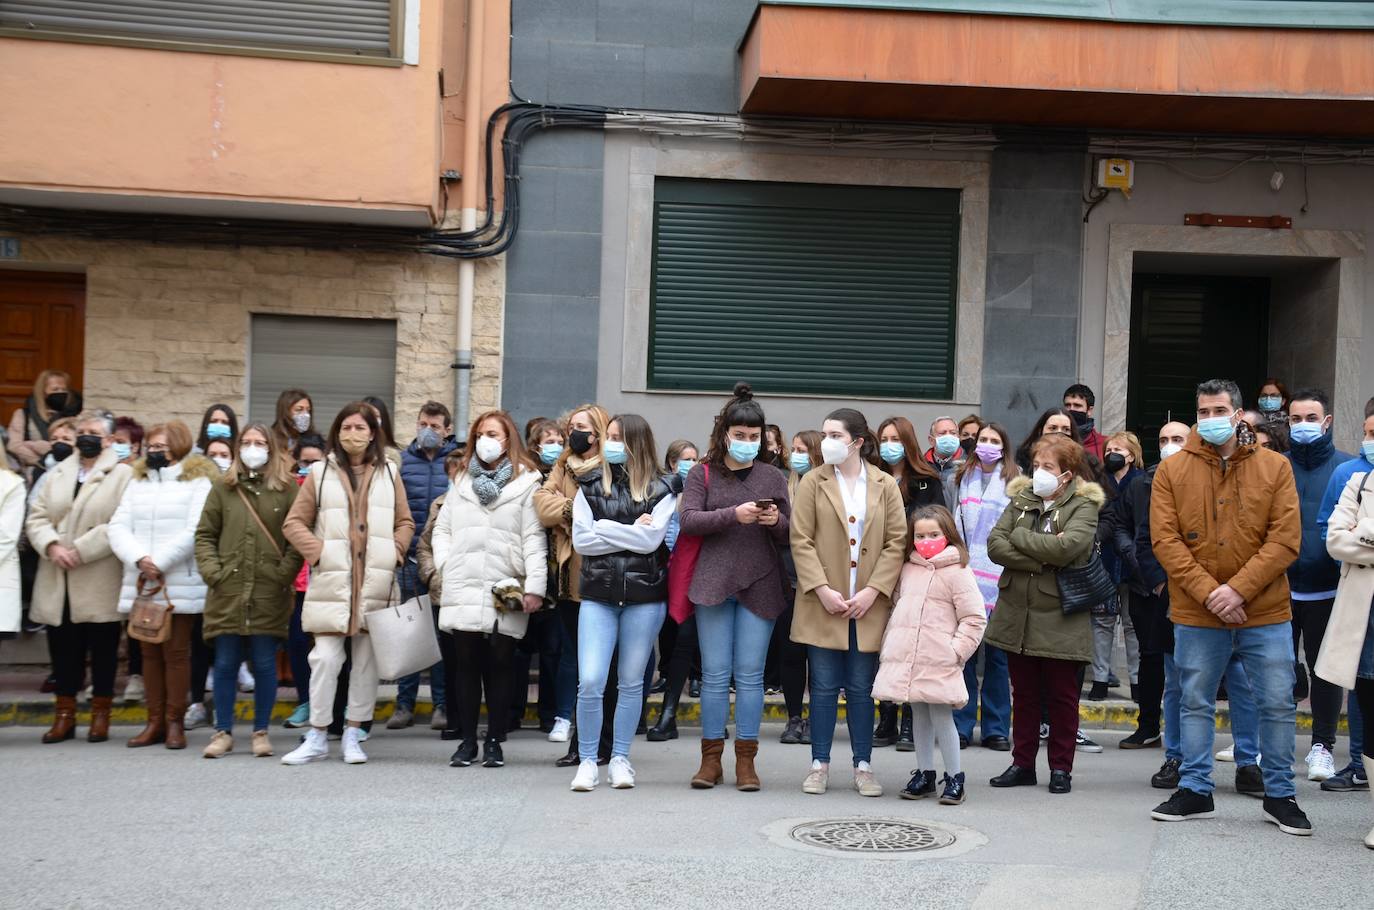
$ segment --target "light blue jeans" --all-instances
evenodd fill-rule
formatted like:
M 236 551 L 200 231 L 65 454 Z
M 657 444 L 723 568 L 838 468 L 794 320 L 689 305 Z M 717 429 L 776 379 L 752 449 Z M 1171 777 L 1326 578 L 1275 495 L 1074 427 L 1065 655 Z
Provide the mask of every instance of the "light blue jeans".
M 762 619 L 732 597 L 720 604 L 695 607 L 702 669 L 701 708 L 703 739 L 723 739 L 730 708 L 729 684 L 733 672 L 735 682 L 735 705 L 736 739 L 745 741 L 758 740 L 764 703 L 764 669 L 775 621 Z
M 1178 667 L 1182 689 L 1181 722 L 1183 760 L 1181 787 L 1208 795 L 1215 789 L 1212 777 L 1215 734 L 1215 708 L 1217 688 L 1233 657 L 1238 658 L 1251 687 L 1258 718 L 1258 747 L 1261 754 L 1260 763 L 1266 797 L 1284 798 L 1296 795 L 1293 770 L 1296 710 L 1292 692 L 1295 680 L 1293 643 L 1290 623 L 1280 623 L 1249 628 L 1219 629 L 1176 625 L 1174 659 Z
M 631 743 L 642 709 L 645 672 L 660 628 L 666 615 L 666 602 L 647 603 L 615 606 L 584 599 L 581 603 L 578 620 L 578 669 L 577 722 L 579 758 L 596 761 L 603 716 L 602 701 L 609 673 L 612 654 L 619 646 L 618 693 L 613 724 L 612 756 L 628 757 Z

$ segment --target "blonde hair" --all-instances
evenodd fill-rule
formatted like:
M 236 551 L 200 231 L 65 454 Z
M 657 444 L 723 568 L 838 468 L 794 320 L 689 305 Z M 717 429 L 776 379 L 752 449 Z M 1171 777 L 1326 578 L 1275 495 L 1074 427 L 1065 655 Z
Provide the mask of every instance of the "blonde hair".
M 569 437 L 572 432 L 571 419 L 579 413 L 586 412 L 597 439 L 597 454 L 591 457 L 577 456 L 572 451 L 570 446 L 565 446 L 558 462 L 568 470 L 567 463 L 570 457 L 577 457 L 590 466 L 600 468 L 602 479 L 603 492 L 609 496 L 612 489 L 612 480 L 610 468 L 601 456 L 601 452 L 611 420 L 610 416 L 605 409 L 593 402 L 573 408 L 568 414 L 565 423 Z
M 1116 443 L 1127 449 L 1133 459 L 1132 467 L 1140 469 L 1144 462 L 1142 445 L 1137 435 L 1130 431 L 1121 431 L 1108 438 L 1107 444 Z
M 264 437 L 268 453 L 268 459 L 261 470 L 268 488 L 275 491 L 288 489 L 294 481 L 291 475 L 290 459 L 282 457 L 280 447 L 280 440 L 270 427 L 260 422 L 255 422 L 243 427 L 234 445 L 233 463 L 223 476 L 223 483 L 232 489 L 250 470 L 239 460 L 244 438 L 250 431 L 255 431 Z
M 654 485 L 662 476 L 658 466 L 655 443 L 651 427 L 642 416 L 635 414 L 622 414 L 614 417 L 611 422 L 620 424 L 622 437 L 626 450 L 626 472 L 631 496 L 637 502 L 647 501 Z
M 45 420 L 50 420 L 54 413 L 46 404 L 46 386 L 51 379 L 58 378 L 67 384 L 69 400 L 71 395 L 71 378 L 67 372 L 55 369 L 45 369 L 39 373 L 35 380 L 33 388 L 33 403 L 38 412 L 38 416 Z

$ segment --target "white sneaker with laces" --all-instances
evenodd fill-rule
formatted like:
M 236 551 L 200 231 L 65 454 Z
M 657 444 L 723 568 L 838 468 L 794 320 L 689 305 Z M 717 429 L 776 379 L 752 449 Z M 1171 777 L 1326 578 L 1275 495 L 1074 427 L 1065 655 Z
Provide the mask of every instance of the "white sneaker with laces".
M 199 702 L 193 704 L 188 707 L 185 713 L 183 722 L 185 730 L 190 731 L 206 725 L 208 722 L 208 713 L 204 704 Z
M 556 717 L 554 723 L 553 728 L 548 736 L 548 741 L 556 743 L 564 743 L 568 742 L 570 734 L 571 724 L 570 720 L 560 717 Z
M 132 675 L 128 677 L 124 691 L 122 695 L 122 703 L 126 705 L 141 703 L 145 697 L 145 686 L 141 675 Z
M 632 789 L 635 785 L 635 772 L 626 756 L 613 756 L 609 764 L 608 777 L 611 788 L 616 789 Z
M 367 762 L 368 758 L 361 745 L 364 739 L 362 735 L 363 731 L 359 727 L 347 726 L 344 731 L 342 739 L 343 761 L 349 764 L 362 764 Z
M 1235 762 L 1234 746 L 1230 746 L 1217 751 L 1214 756 L 1217 761 L 1226 762 Z
M 252 693 L 255 688 L 255 681 L 246 664 L 241 663 L 238 670 L 237 681 L 239 690 L 244 693 Z
M 1318 743 L 1313 745 L 1306 759 L 1306 763 L 1308 767 L 1308 780 L 1317 782 L 1324 781 L 1335 775 L 1334 759 L 1330 751 L 1322 744 Z
M 300 745 L 282 758 L 282 763 L 286 765 L 301 765 L 312 762 L 327 759 L 329 755 L 329 747 L 325 730 L 311 727 L 306 733 Z
M 599 780 L 599 769 L 595 759 L 588 759 L 580 762 L 575 776 L 571 784 L 571 791 L 576 792 L 592 792 L 596 787 Z

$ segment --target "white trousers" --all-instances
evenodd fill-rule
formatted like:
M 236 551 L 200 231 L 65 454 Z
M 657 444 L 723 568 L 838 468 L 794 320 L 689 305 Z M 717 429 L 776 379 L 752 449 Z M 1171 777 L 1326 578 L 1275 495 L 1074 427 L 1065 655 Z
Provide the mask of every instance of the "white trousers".
M 348 701 L 345 716 L 348 721 L 362 723 L 373 719 L 379 681 L 369 634 L 359 634 L 350 639 L 339 635 L 316 635 L 308 659 L 311 670 L 311 680 L 309 690 L 310 722 L 313 727 L 324 728 L 333 723 L 333 710 L 339 676 L 346 660 L 345 643 L 351 640 L 351 664 L 348 685 Z

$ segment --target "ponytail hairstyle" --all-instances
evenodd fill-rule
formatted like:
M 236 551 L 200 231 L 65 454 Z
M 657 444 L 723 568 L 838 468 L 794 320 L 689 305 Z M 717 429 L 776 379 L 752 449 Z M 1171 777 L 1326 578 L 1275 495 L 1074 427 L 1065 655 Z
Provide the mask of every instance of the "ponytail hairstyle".
M 859 451 L 861 459 L 875 466 L 880 465 L 881 461 L 878 455 L 878 446 L 876 437 L 870 429 L 865 417 L 860 411 L 850 408 L 839 408 L 829 413 L 824 419 L 840 422 L 853 439 L 861 442 Z
M 759 429 L 761 433 L 760 460 L 765 460 L 763 456 L 766 445 L 767 424 L 763 409 L 754 399 L 751 385 L 742 381 L 735 384 L 732 397 L 728 399 L 717 416 L 708 443 L 708 451 L 702 460 L 709 464 L 722 467 L 729 447 L 728 431 L 731 427 L 740 426 Z
M 662 476 L 657 459 L 657 450 L 651 427 L 642 416 L 635 414 L 622 414 L 614 417 L 611 422 L 619 425 L 627 456 L 625 467 L 631 496 L 637 502 L 647 501 L 654 485 Z
M 960 553 L 960 566 L 967 566 L 970 559 L 968 548 L 958 530 L 953 517 L 948 509 L 940 505 L 925 505 L 914 510 L 909 521 L 906 545 L 906 554 L 908 558 L 914 550 L 915 523 L 922 520 L 934 520 L 947 540 L 947 546 L 955 548 Z

